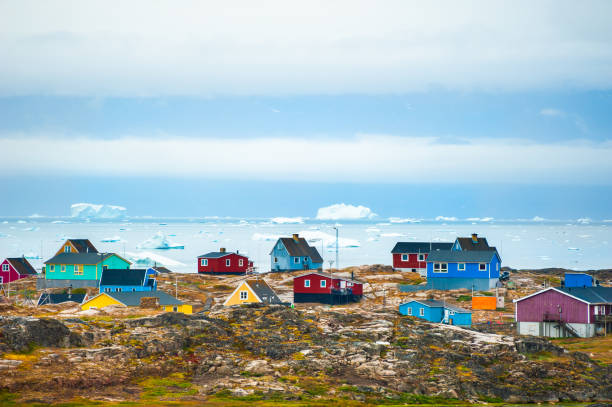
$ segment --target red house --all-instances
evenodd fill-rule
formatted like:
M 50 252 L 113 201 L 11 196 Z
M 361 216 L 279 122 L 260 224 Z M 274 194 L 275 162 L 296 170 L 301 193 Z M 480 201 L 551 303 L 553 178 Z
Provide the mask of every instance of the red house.
M 391 252 L 393 257 L 393 268 L 397 270 L 404 271 L 419 272 L 422 276 L 426 276 L 426 262 L 428 255 L 431 251 L 446 250 L 451 250 L 453 243 L 446 243 L 412 242 L 398 242 Z
M 30 276 L 36 276 L 37 274 L 35 270 L 28 261 L 23 257 L 18 258 L 8 258 L 3 261 L 0 265 L 0 284 L 4 283 L 8 283 L 23 278 Z
M 362 298 L 363 292 L 363 283 L 352 279 L 345 278 L 322 272 L 313 272 L 293 278 L 294 303 L 300 303 L 313 302 L 329 304 L 342 304 L 350 302 L 358 302 Z
M 240 255 L 238 251 L 235 253 L 231 252 L 227 252 L 225 248 L 220 248 L 220 252 L 212 252 L 199 256 L 198 257 L 198 273 L 207 274 L 244 274 L 253 267 L 253 262 L 249 260 L 247 256 Z

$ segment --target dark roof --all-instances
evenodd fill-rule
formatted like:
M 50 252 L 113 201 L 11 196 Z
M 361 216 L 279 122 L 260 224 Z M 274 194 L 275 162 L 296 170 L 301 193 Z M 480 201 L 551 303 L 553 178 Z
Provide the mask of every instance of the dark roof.
M 61 253 L 44 262 L 44 264 L 99 264 L 102 260 L 112 256 L 118 256 L 114 253 Z
M 496 248 L 490 247 L 487 242 L 486 238 L 480 237 L 476 237 L 476 244 L 472 238 L 473 237 L 458 237 L 457 240 L 460 245 L 462 250 L 467 250 L 465 251 L 474 250 L 491 250 Z
M 172 273 L 172 271 L 165 267 L 159 266 L 156 266 L 152 267 L 152 269 L 160 273 Z
M 79 253 L 98 253 L 98 251 L 95 247 L 89 240 L 90 239 L 68 239 L 76 249 Z
M 7 258 L 8 261 L 13 267 L 20 275 L 36 275 L 37 273 L 28 261 L 23 256 L 18 258 Z
M 408 303 L 412 302 L 416 302 L 429 307 L 438 308 L 445 308 L 455 312 L 464 313 L 471 313 L 471 311 L 462 308 L 437 300 L 428 299 L 426 300 L 413 300 L 406 302 Z
M 496 251 L 487 250 L 479 251 L 464 251 L 447 250 L 443 251 L 432 252 L 428 255 L 427 262 L 460 262 L 471 263 L 490 262 L 494 255 L 496 255 Z
M 157 297 L 159 300 L 159 305 L 182 305 L 183 302 L 168 294 L 162 291 L 142 291 L 140 292 L 107 292 L 103 293 L 113 298 L 127 306 L 139 306 L 141 298 L 148 297 Z
M 282 302 L 279 298 L 269 285 L 262 279 L 256 279 L 254 280 L 248 280 L 246 281 L 249 286 L 264 303 L 276 304 L 280 304 Z
M 429 253 L 430 251 L 445 250 L 449 250 L 453 247 L 453 243 L 449 243 L 431 242 L 433 243 L 425 242 L 397 242 L 391 253 Z
M 590 303 L 594 304 L 601 303 L 612 303 L 612 287 L 595 286 L 597 287 L 554 287 L 558 290 L 561 291 Z
M 296 277 L 296 278 L 314 274 L 328 278 L 342 280 L 359 284 L 363 284 L 363 282 L 349 278 L 343 277 L 338 275 L 322 272 L 311 272 Z
M 73 301 L 80 304 L 85 300 L 86 294 L 58 294 L 42 293 L 40 297 L 39 296 L 38 306 L 50 304 L 58 304 L 70 301 Z
M 220 258 L 231 254 L 235 254 L 232 252 L 209 252 L 209 253 L 198 256 L 198 258 Z
M 310 257 L 313 263 L 322 263 L 323 260 L 318 251 L 315 247 L 309 246 L 306 240 L 302 237 L 298 237 L 297 240 L 293 238 L 278 238 L 282 242 L 290 256 L 301 257 Z
M 102 271 L 100 286 L 143 286 L 147 270 L 145 269 L 107 269 Z

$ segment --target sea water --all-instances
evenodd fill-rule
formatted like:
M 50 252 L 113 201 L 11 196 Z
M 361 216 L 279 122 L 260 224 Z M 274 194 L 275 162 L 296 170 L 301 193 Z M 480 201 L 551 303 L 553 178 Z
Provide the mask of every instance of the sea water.
M 469 236 L 474 233 L 487 238 L 490 245 L 496 246 L 502 258 L 502 265 L 514 268 L 538 268 L 559 267 L 577 270 L 612 268 L 612 222 L 544 222 L 524 221 L 450 222 L 440 221 L 396 223 L 384 220 L 341 221 L 337 222 L 295 219 L 295 223 L 276 223 L 268 219 L 144 219 L 132 218 L 120 221 L 78 221 L 71 218 L 56 219 L 33 218 L 13 219 L 0 219 L 0 258 L 26 255 L 36 269 L 40 270 L 44 261 L 52 257 L 66 238 L 89 238 L 99 251 L 114 252 L 131 260 L 146 259 L 167 265 L 172 271 L 192 273 L 197 271 L 197 256 L 225 247 L 229 251 L 239 251 L 250 258 L 261 273 L 270 270 L 270 252 L 277 238 L 298 233 L 308 239 L 311 245 L 317 248 L 325 260 L 325 269 L 331 260 L 336 268 L 336 228 L 339 236 L 338 259 L 340 267 L 373 264 L 392 264 L 391 250 L 398 241 L 418 241 L 451 242 L 458 236 Z M 155 242 L 161 239 L 166 247 L 184 247 L 181 249 L 154 249 Z

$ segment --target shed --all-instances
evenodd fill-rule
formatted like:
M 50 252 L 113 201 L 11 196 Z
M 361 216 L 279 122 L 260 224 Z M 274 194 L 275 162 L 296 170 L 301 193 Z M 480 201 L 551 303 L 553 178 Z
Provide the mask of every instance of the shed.
M 413 300 L 406 303 L 400 304 L 399 309 L 400 314 L 409 316 L 413 316 L 435 323 L 444 323 L 459 326 L 471 326 L 471 311 L 436 300 L 429 299 L 427 300 Z
M 564 277 L 564 287 L 593 287 L 593 278 L 591 275 L 584 273 L 566 273 Z
M 265 280 L 257 278 L 259 279 L 251 279 L 242 281 L 222 305 L 229 306 L 250 303 L 281 304 L 281 301 L 273 289 L 269 286 Z

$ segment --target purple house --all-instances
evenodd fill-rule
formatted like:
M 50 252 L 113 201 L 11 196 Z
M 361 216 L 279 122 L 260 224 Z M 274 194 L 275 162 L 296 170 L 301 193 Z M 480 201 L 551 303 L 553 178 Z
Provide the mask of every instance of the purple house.
M 580 337 L 592 337 L 599 333 L 612 332 L 612 287 L 594 286 L 596 287 L 551 287 L 519 299 L 515 300 L 515 317 L 519 334 L 526 335 L 557 337 L 575 336 Z

